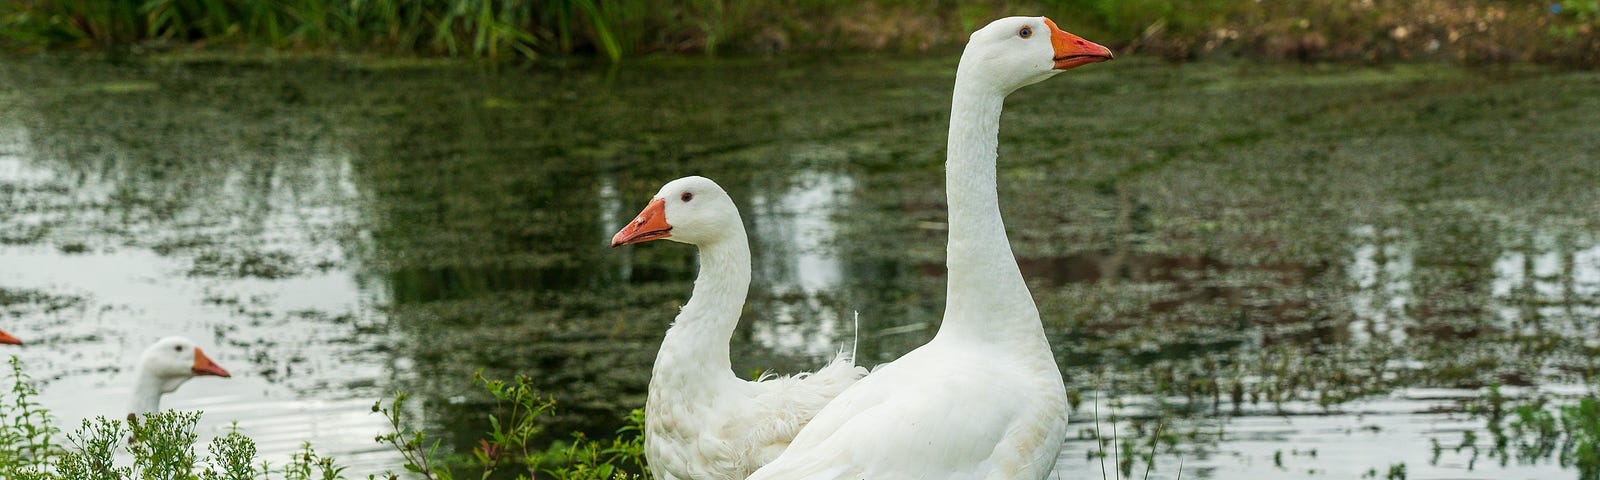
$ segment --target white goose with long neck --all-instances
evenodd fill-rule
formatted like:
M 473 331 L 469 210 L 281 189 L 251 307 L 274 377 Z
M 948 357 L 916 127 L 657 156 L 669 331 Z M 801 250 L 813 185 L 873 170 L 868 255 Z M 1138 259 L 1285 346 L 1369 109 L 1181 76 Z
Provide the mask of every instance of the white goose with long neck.
M 690 300 L 683 306 L 666 334 L 653 367 L 645 411 L 645 454 L 656 479 L 742 479 L 777 456 L 800 429 L 830 400 L 866 373 L 844 353 L 815 373 L 748 381 L 735 376 L 731 367 L 729 342 L 743 310 L 751 277 L 751 258 L 746 233 L 734 202 L 718 184 L 702 177 L 687 177 L 667 183 L 637 217 L 613 237 L 613 246 L 665 239 L 698 246 L 700 267 Z
M 173 392 L 190 379 L 199 376 L 217 376 L 227 378 L 232 376 L 208 357 L 189 339 L 181 337 L 166 337 L 153 344 L 142 353 L 136 371 L 131 410 L 132 414 L 143 414 L 159 411 L 160 398 L 165 394 Z
M 780 457 L 750 476 L 751 480 L 790 479 L 824 480 L 963 479 L 1043 479 L 1049 476 L 1066 435 L 1068 404 L 1064 384 L 1040 322 L 1039 314 L 1011 251 L 1000 215 L 996 180 L 997 134 L 1004 98 L 1013 91 L 1077 66 L 1111 59 L 1110 50 L 1063 31 L 1044 17 L 1012 17 L 996 20 L 973 34 L 962 55 L 954 89 L 948 145 L 947 174 L 949 225 L 947 307 L 939 331 L 931 342 L 882 367 L 844 392 L 817 415 Z

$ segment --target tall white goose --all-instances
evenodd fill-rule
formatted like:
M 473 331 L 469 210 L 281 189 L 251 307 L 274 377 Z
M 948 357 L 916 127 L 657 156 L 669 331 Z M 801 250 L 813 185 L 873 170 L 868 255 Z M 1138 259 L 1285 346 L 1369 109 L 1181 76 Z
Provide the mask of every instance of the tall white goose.
M 3 331 L 0 331 L 0 344 L 22 345 L 23 343 L 21 340 Z
M 614 236 L 612 246 L 666 239 L 698 246 L 700 267 L 691 296 L 668 329 L 653 368 L 645 412 L 645 455 L 656 479 L 742 479 L 780 454 L 799 430 L 830 400 L 866 373 L 844 352 L 815 373 L 747 381 L 732 373 L 729 342 L 743 310 L 751 275 L 751 258 L 745 229 L 731 197 L 718 185 L 707 178 L 693 176 L 667 182 L 635 219 Z
M 1068 405 L 1063 381 L 1043 330 L 1040 317 L 1009 246 L 999 209 L 996 180 L 997 134 L 1004 99 L 1010 92 L 1072 68 L 1113 58 L 1108 49 L 1061 30 L 1044 17 L 1013 17 L 998 20 L 973 33 L 962 55 L 955 83 L 948 143 L 947 178 L 949 224 L 947 307 L 936 338 L 892 363 L 880 367 L 838 397 L 813 419 L 781 456 L 748 478 L 752 480 L 789 479 L 1045 479 L 1051 471 L 1066 435 Z
M 141 356 L 137 368 L 131 410 L 135 414 L 158 412 L 161 396 L 174 391 L 190 379 L 197 376 L 217 376 L 227 378 L 232 376 L 208 357 L 189 339 L 181 337 L 165 337 L 146 349 Z

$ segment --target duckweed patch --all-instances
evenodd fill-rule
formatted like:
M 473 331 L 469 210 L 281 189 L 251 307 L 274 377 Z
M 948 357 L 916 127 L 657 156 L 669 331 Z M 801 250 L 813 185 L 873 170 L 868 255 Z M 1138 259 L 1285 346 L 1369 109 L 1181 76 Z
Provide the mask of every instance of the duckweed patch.
M 188 274 L 196 276 L 240 277 L 252 277 L 268 279 L 281 279 L 299 274 L 305 270 L 291 253 L 279 251 L 256 251 L 247 250 L 225 252 L 207 251 L 195 256 Z
M 1600 473 L 1600 401 L 1589 395 L 1575 399 L 1536 395 L 1526 398 L 1509 397 L 1502 392 L 1502 387 L 1497 384 L 1487 388 L 1485 393 L 1469 405 L 1468 411 L 1485 421 L 1489 443 L 1480 446 L 1477 434 L 1468 430 L 1453 451 L 1458 454 L 1468 449 L 1473 462 L 1482 454 L 1504 466 L 1512 462 L 1527 463 L 1550 461 L 1576 470 L 1581 478 L 1591 478 Z

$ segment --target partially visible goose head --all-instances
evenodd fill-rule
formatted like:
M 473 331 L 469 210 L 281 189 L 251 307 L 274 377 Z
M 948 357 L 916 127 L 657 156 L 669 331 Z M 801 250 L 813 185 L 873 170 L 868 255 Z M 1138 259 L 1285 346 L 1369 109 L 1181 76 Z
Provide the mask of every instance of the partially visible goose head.
M 643 211 L 612 237 L 612 247 L 665 239 L 693 245 L 703 246 L 739 236 L 742 242 L 743 228 L 737 208 L 725 190 L 709 178 L 690 176 L 671 181 L 662 187 Z
M 22 345 L 23 343 L 21 340 L 3 331 L 0 331 L 0 344 Z
M 147 348 L 141 356 L 137 367 L 133 409 L 135 413 L 153 412 L 159 409 L 160 396 L 174 391 L 190 379 L 199 376 L 232 377 L 229 373 L 206 355 L 191 340 L 181 337 L 166 337 Z
M 996 89 L 1003 94 L 1008 94 L 1016 89 L 1042 81 L 1066 70 L 1089 64 L 1114 59 L 1109 49 L 1062 30 L 1047 17 L 1007 17 L 992 22 L 972 34 L 964 50 L 958 70 L 958 76 Z

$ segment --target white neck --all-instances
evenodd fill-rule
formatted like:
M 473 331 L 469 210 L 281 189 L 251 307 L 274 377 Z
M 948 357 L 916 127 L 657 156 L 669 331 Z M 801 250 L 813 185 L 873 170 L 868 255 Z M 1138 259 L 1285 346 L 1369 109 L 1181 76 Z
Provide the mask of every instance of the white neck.
M 947 307 L 939 336 L 987 340 L 1044 339 L 1037 309 L 1022 277 L 1009 243 L 999 209 L 996 166 L 999 122 L 1006 93 L 974 79 L 973 72 L 958 71 L 953 97 L 946 166 L 949 224 Z
M 696 383 L 738 380 L 732 372 L 729 343 L 743 310 L 751 277 L 751 257 L 744 227 L 740 223 L 720 241 L 699 245 L 699 270 L 691 297 L 683 307 L 666 334 L 655 363 L 652 386 L 660 382 L 681 382 Z M 677 385 L 670 388 L 693 388 L 693 386 Z
M 132 397 L 131 412 L 137 414 L 150 413 L 159 411 L 159 403 L 163 394 L 173 391 L 187 379 L 164 380 L 148 373 L 142 369 L 136 374 L 137 378 Z

